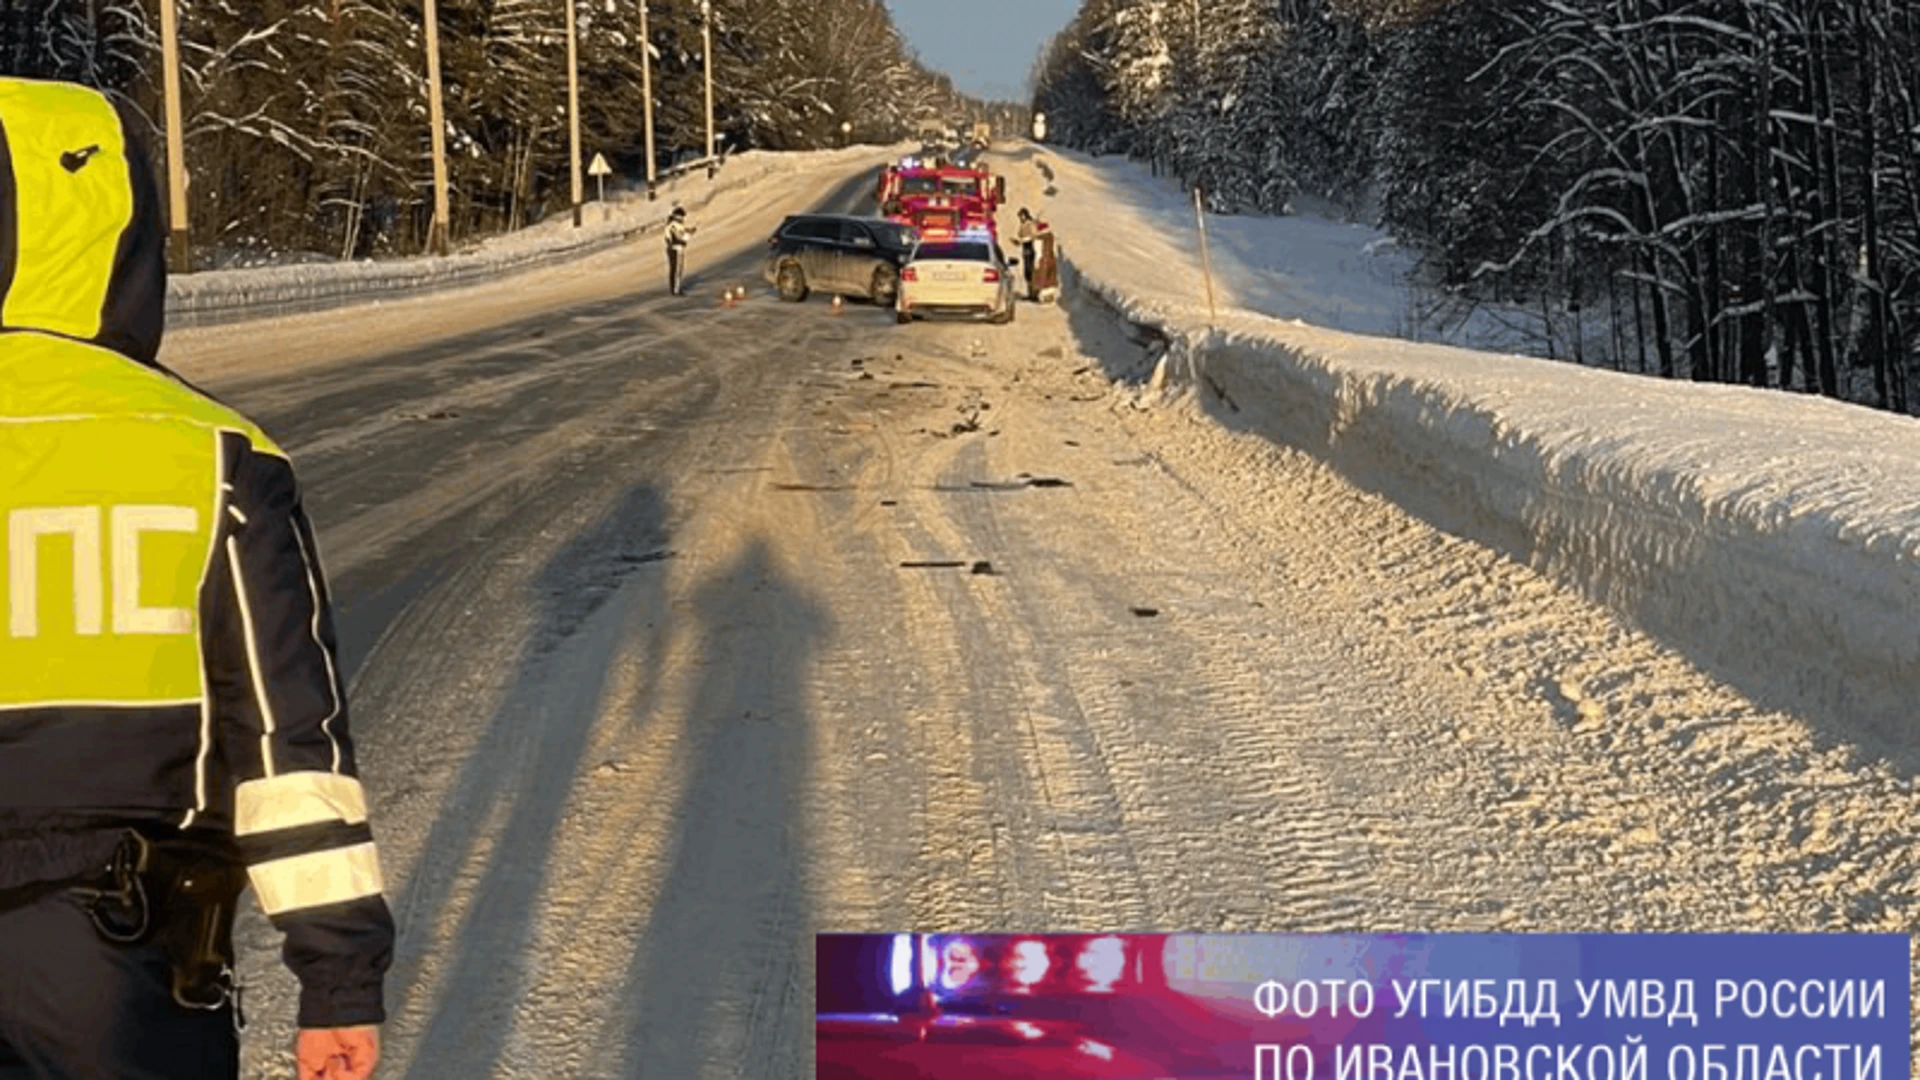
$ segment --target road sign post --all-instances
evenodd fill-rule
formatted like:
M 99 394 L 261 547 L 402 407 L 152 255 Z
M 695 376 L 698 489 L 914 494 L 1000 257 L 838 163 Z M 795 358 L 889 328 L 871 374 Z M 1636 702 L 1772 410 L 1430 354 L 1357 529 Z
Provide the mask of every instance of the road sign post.
M 596 153 L 589 170 L 590 175 L 594 177 L 597 183 L 598 199 L 603 207 L 603 220 L 610 220 L 611 214 L 611 208 L 606 204 L 605 181 L 607 176 L 612 174 L 612 168 L 601 153 Z

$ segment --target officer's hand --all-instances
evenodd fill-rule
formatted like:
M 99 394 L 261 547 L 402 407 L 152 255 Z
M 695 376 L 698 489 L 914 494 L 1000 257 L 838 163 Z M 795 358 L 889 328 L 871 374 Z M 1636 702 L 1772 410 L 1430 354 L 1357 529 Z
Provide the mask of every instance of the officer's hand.
M 298 1080 L 365 1080 L 372 1076 L 379 1057 L 379 1029 L 374 1026 L 332 1029 L 301 1029 L 297 1041 Z

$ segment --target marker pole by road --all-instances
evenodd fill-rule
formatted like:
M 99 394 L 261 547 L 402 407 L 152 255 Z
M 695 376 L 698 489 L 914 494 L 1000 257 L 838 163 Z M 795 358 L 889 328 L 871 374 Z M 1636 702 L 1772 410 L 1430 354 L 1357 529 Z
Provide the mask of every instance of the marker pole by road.
M 1194 198 L 1198 223 L 1209 312 L 1210 325 L 1217 321 L 1214 288 L 1206 226 L 1202 189 L 1197 185 L 1194 189 Z
M 450 244 L 450 217 L 443 95 L 437 20 L 437 0 L 425 0 L 424 9 L 425 35 L 427 57 L 434 186 L 434 214 L 429 237 L 429 249 L 436 255 L 447 255 Z
M 649 201 L 657 198 L 657 173 L 651 79 L 651 63 L 652 47 L 648 25 L 648 9 L 647 0 L 640 0 L 640 34 L 642 48 L 644 115 L 647 190 Z
M 170 199 L 170 242 L 171 270 L 176 273 L 191 272 L 189 208 L 187 198 L 187 182 L 184 158 L 184 135 L 179 64 L 178 25 L 175 0 L 162 0 L 160 7 L 162 30 L 167 151 Z
M 567 20 L 571 186 L 574 228 L 582 227 L 582 204 L 584 200 L 584 188 L 581 157 L 576 8 L 575 0 L 567 0 Z

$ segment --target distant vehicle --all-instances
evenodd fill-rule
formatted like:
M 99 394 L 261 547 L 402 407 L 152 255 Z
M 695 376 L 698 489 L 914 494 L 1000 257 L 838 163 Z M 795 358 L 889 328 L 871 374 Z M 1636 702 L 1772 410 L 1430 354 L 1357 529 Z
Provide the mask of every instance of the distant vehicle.
M 915 237 L 909 228 L 882 219 L 836 214 L 800 214 L 787 217 L 769 241 L 769 252 L 765 268 L 765 279 L 776 287 L 782 300 L 801 303 L 814 291 L 867 299 L 879 305 L 890 306 L 896 302 L 901 270 L 910 259 Z
M 1250 1024 L 1229 1019 L 1168 985 L 1154 935 L 961 936 L 905 935 L 824 935 L 817 939 L 816 1074 L 821 1080 L 1031 1080 L 1042 1077 L 1076 1080 L 1158 1080 L 1169 1077 L 1244 1080 L 1254 1058 Z
M 985 148 L 991 144 L 992 132 L 992 125 L 984 121 L 974 123 L 972 130 L 972 141 L 975 146 Z
M 896 303 L 896 320 L 904 325 L 918 318 L 943 317 L 987 318 L 998 325 L 1013 322 L 1017 305 L 1013 275 L 994 239 L 982 230 L 949 239 L 921 239 L 900 271 Z

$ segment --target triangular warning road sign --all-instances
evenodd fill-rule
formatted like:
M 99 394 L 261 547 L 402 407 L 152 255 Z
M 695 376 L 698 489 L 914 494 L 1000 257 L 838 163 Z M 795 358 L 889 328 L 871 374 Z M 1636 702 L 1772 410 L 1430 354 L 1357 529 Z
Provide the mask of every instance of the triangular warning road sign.
M 612 175 L 613 170 L 602 154 L 597 152 L 589 168 L 589 175 L 598 177 Z

